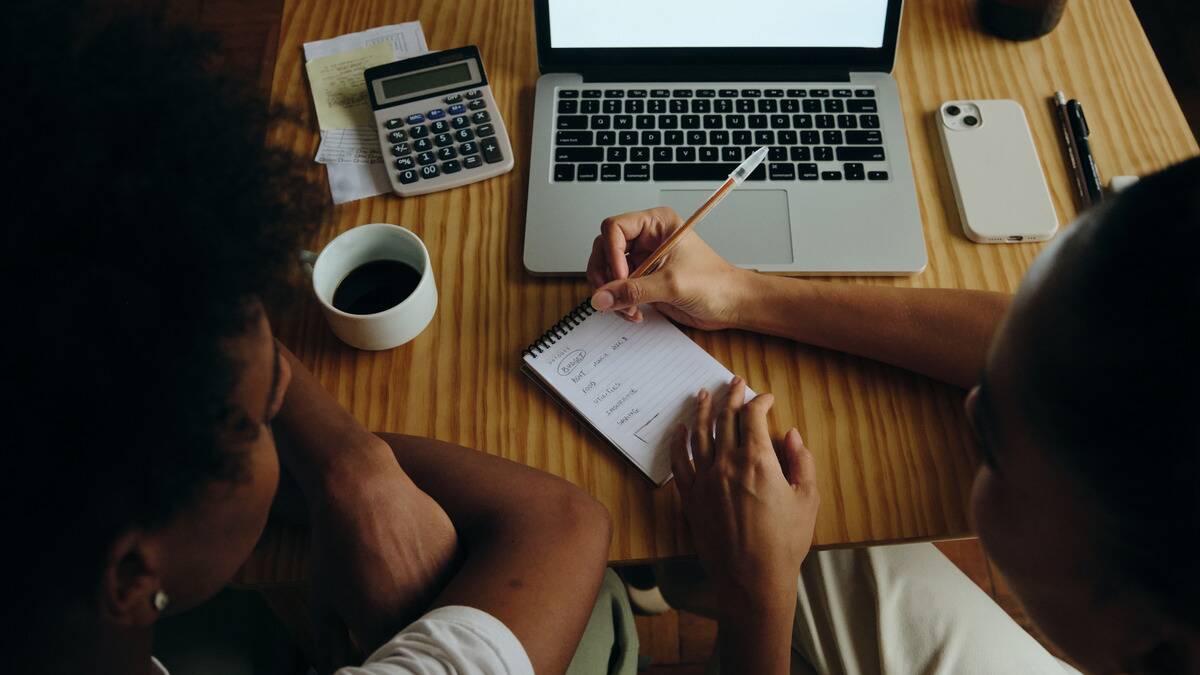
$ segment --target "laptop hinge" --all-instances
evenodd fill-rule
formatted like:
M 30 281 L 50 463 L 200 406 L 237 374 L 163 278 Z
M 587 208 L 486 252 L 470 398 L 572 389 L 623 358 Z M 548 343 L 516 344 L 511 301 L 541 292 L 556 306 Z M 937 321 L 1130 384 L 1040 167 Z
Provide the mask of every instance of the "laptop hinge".
M 600 69 L 573 70 L 583 76 L 584 82 L 652 82 L 732 82 L 741 81 L 764 82 L 768 81 L 789 82 L 850 82 L 850 72 L 846 69 L 755 66 L 673 66 L 611 66 Z

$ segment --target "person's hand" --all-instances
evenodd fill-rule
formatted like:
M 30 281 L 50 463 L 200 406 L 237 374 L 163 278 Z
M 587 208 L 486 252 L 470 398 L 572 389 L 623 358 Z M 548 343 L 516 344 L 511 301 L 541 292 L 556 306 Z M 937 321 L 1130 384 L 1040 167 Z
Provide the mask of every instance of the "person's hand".
M 768 431 L 767 414 L 773 403 L 773 395 L 763 393 L 744 406 L 745 384 L 735 377 L 724 400 L 715 405 L 711 394 L 703 390 L 697 396 L 697 420 L 691 432 L 681 426 L 672 445 L 672 468 L 686 517 L 701 560 L 716 588 L 719 605 L 735 605 L 734 611 L 757 613 L 780 609 L 779 603 L 795 603 L 798 574 L 811 545 L 819 503 L 813 458 L 796 429 L 791 429 L 780 443 L 774 445 Z M 689 437 L 693 457 L 688 456 Z
M 676 322 L 702 329 L 718 329 L 734 326 L 746 278 L 750 274 L 728 263 L 694 232 L 686 234 L 652 273 L 638 279 L 629 279 L 630 273 L 656 250 L 683 223 L 678 214 L 667 206 L 615 216 L 603 220 L 600 235 L 595 239 L 587 270 L 588 280 L 595 289 L 591 302 L 600 311 L 616 310 L 629 320 L 640 321 L 643 316 L 637 306 L 648 303 Z
M 457 558 L 457 536 L 449 517 L 435 501 L 414 485 L 388 449 L 387 455 L 367 470 L 354 471 L 344 482 L 345 489 L 334 491 L 311 505 L 313 610 L 321 666 L 330 670 L 361 660 L 346 638 L 347 628 L 358 648 L 369 654 L 422 614 L 453 573 Z

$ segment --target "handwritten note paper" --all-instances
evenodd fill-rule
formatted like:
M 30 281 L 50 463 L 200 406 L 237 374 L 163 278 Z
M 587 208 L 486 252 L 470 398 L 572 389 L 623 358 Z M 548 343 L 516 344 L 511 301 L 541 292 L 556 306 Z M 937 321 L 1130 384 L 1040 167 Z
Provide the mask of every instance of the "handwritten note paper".
M 726 386 L 734 375 L 651 307 L 644 306 L 645 321 L 634 325 L 612 314 L 593 314 L 563 330 L 541 350 L 525 357 L 527 369 L 553 391 L 659 486 L 671 478 L 669 444 L 676 425 L 694 423 L 695 395 L 702 387 L 716 393 Z M 747 400 L 755 395 L 748 390 Z
M 315 161 L 322 164 L 381 164 L 383 160 L 381 148 L 375 130 L 370 126 L 321 131 L 321 141 Z
M 391 62 L 394 58 L 392 46 L 384 41 L 361 48 L 314 59 L 306 64 L 319 124 L 322 130 L 342 129 L 363 126 L 372 126 L 373 122 L 363 72 L 367 68 Z

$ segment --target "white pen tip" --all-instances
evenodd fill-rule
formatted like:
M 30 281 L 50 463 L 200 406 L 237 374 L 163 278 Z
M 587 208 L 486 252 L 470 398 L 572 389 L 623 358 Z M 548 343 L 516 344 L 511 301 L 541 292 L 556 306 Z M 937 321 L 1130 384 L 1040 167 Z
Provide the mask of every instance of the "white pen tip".
M 768 148 L 764 146 L 755 151 L 732 172 L 729 177 L 733 179 L 735 183 L 740 184 L 761 164 L 768 154 Z
M 1060 105 L 1064 105 L 1067 103 L 1067 99 L 1062 91 L 1056 91 L 1054 97 L 1056 103 Z

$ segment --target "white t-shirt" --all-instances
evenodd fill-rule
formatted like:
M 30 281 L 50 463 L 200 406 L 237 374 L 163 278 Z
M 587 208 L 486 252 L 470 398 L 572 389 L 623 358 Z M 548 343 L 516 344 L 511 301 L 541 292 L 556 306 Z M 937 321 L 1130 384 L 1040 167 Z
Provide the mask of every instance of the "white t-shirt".
M 411 624 L 378 649 L 360 666 L 340 669 L 336 675 L 533 675 L 533 667 L 520 642 L 507 626 L 485 611 L 465 606 L 448 606 L 433 610 Z M 169 675 L 156 659 L 151 663 L 161 675 Z

